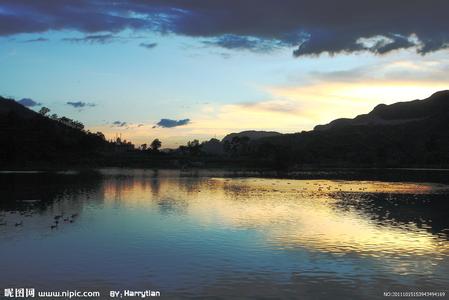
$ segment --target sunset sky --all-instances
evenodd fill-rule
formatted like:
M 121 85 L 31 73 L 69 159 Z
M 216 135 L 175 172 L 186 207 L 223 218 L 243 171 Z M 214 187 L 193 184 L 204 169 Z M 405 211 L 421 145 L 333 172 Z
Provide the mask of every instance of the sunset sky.
M 165 147 L 175 147 L 195 138 L 202 140 L 244 130 L 273 130 L 285 133 L 298 132 L 341 117 L 351 117 L 368 112 L 377 104 L 411 100 L 430 96 L 433 92 L 449 88 L 449 17 L 449 1 L 445 0 L 341 0 L 250 0 L 240 1 L 218 0 L 168 0 L 162 1 L 126 0 L 72 0 L 62 1 L 0 0 L 0 95 L 18 100 L 27 99 L 24 103 L 36 110 L 43 106 L 49 107 L 52 112 L 79 120 L 91 131 L 103 131 L 109 139 L 119 133 L 136 144 L 147 143 L 158 136 Z

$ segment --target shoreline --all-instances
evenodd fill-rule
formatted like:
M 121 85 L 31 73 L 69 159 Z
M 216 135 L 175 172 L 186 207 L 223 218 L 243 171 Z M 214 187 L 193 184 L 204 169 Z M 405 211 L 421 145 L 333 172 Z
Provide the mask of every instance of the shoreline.
M 316 167 L 291 170 L 280 170 L 245 168 L 183 168 L 139 167 L 126 167 L 122 166 L 118 167 L 78 167 L 35 169 L 16 168 L 0 169 L 0 175 L 23 175 L 52 174 L 90 177 L 93 176 L 110 176 L 121 175 L 130 176 L 157 177 L 175 176 L 184 177 L 211 177 L 234 178 L 238 177 L 247 178 L 269 178 L 286 179 L 309 180 L 319 179 L 338 180 L 345 180 L 401 182 L 429 182 L 449 184 L 449 169 L 411 168 L 331 168 Z

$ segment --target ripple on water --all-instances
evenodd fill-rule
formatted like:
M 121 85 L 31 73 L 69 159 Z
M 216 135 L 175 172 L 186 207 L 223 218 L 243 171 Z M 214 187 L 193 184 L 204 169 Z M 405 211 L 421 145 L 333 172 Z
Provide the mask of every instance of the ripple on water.
M 34 183 L 44 181 L 41 174 L 0 174 L 13 177 L 15 190 L 2 189 L 2 199 L 8 199 L 1 208 L 0 223 L 7 222 L 0 227 L 1 256 L 0 269 L 12 270 L 7 275 L 0 273 L 0 281 L 10 284 L 27 283 L 41 285 L 52 281 L 52 287 L 97 287 L 106 289 L 122 285 L 162 289 L 168 295 L 212 296 L 253 295 L 265 296 L 276 295 L 305 296 L 315 293 L 322 296 L 339 295 L 344 298 L 351 294 L 354 287 L 366 288 L 366 293 L 359 295 L 362 299 L 391 287 L 411 289 L 419 282 L 435 290 L 448 286 L 449 262 L 447 186 L 427 183 L 393 183 L 374 181 L 306 180 L 247 178 L 186 177 L 173 172 L 160 177 L 156 171 L 127 171 L 123 174 L 117 169 L 102 176 L 83 178 L 73 173 L 61 174 L 47 185 Z M 77 215 L 73 223 L 60 221 L 57 229 L 50 229 L 55 215 Z M 41 199 L 41 201 L 15 201 L 26 199 Z M 12 226 L 16 222 L 23 222 L 22 226 Z

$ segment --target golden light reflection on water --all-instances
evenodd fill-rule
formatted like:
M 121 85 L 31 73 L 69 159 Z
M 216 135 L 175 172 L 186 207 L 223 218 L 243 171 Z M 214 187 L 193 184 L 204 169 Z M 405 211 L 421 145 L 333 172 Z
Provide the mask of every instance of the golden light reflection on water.
M 365 181 L 293 180 L 242 178 L 227 179 L 223 178 L 176 178 L 168 177 L 150 178 L 146 177 L 138 178 L 131 177 L 127 180 L 109 180 L 105 187 L 105 201 L 125 201 L 125 205 L 155 205 L 163 203 L 183 209 L 176 211 L 186 214 L 205 226 L 219 226 L 237 229 L 256 229 L 263 233 L 267 246 L 285 249 L 299 248 L 339 255 L 348 255 L 353 254 L 361 256 L 380 257 L 416 256 L 431 257 L 431 262 L 426 267 L 434 265 L 437 260 L 449 254 L 449 243 L 413 223 L 403 224 L 394 224 L 386 221 L 379 223 L 362 211 L 354 208 L 343 209 L 335 204 L 340 200 L 334 195 L 345 193 L 353 195 L 371 193 L 418 194 L 432 193 L 447 189 L 445 185 L 405 183 L 392 183 Z M 402 268 L 397 264 L 398 272 L 405 272 Z

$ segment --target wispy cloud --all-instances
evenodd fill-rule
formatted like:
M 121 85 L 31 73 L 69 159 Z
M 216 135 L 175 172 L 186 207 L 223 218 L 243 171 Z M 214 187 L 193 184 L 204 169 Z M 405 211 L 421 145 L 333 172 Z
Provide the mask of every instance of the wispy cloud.
M 96 34 L 92 35 L 87 35 L 83 37 L 67 38 L 63 38 L 63 41 L 73 42 L 76 43 L 83 43 L 81 42 L 88 43 L 92 43 L 90 44 L 97 43 L 104 44 L 109 43 L 119 38 L 119 37 L 116 36 L 112 34 Z
M 157 43 L 140 43 L 139 46 L 150 50 L 151 49 L 155 48 L 157 45 Z
M 449 83 L 445 76 L 449 71 L 449 59 L 445 58 L 431 59 L 418 58 L 413 60 L 400 60 L 380 62 L 373 64 L 368 64 L 361 66 L 328 71 L 315 71 L 311 72 L 305 77 L 298 79 L 298 83 L 303 82 L 316 83 L 320 82 L 335 83 L 335 82 L 348 83 L 365 82 L 390 84 L 394 82 L 398 83 L 409 82 L 414 82 L 424 84 L 431 82 L 435 82 L 439 81 Z
M 38 37 L 40 38 L 29 39 L 22 42 L 27 43 L 43 42 L 49 41 L 49 39 L 42 37 Z
M 112 122 L 112 126 L 115 127 L 125 127 L 127 126 L 127 122 L 117 120 L 117 121 Z
M 203 41 L 203 44 L 209 46 L 216 46 L 232 50 L 247 50 L 264 53 L 271 52 L 277 49 L 281 48 L 286 45 L 282 41 L 267 39 L 263 39 L 255 37 L 244 36 L 234 35 L 227 34 L 211 39 Z
M 234 104 L 236 106 L 242 109 L 246 109 L 264 111 L 278 113 L 296 114 L 300 111 L 298 103 L 292 101 L 286 100 L 282 100 L 272 99 L 274 100 L 269 100 L 257 102 L 246 102 Z
M 75 108 L 81 108 L 90 107 L 94 107 L 97 105 L 94 103 L 89 103 L 81 101 L 68 101 L 70 102 L 66 102 L 66 104 Z

